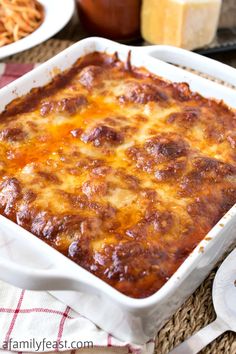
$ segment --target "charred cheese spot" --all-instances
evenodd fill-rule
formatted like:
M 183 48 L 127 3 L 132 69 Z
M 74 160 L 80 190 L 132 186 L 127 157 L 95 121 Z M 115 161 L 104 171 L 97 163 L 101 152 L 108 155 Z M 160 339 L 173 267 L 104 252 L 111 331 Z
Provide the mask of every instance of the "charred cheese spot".
M 156 168 L 155 172 L 155 176 L 158 181 L 167 181 L 172 179 L 173 177 L 176 178 L 180 177 L 184 172 L 186 168 L 187 164 L 186 158 L 182 157 L 176 159 L 175 160 Z
M 91 180 L 84 182 L 82 186 L 82 191 L 87 197 L 96 196 L 106 195 L 107 193 L 108 187 L 107 182 L 103 181 Z
M 173 225 L 173 216 L 171 212 L 167 211 L 162 212 L 154 210 L 148 210 L 146 213 L 145 218 L 138 222 L 132 229 L 127 229 L 126 234 L 130 237 L 136 239 L 149 239 L 150 234 L 152 238 L 155 238 L 161 235 L 163 235 L 170 231 Z
M 23 195 L 23 200 L 28 203 L 34 202 L 37 197 L 37 194 L 31 190 L 27 190 Z
M 119 132 L 112 128 L 107 126 L 101 125 L 103 126 L 98 126 L 89 131 L 82 134 L 81 139 L 84 143 L 92 142 L 94 146 L 99 147 L 99 146 L 103 146 L 105 144 L 111 145 L 115 145 L 119 144 L 123 141 L 123 137 L 122 136 Z
M 180 186 L 184 193 L 189 194 L 199 192 L 199 189 L 205 188 L 206 186 L 204 182 L 208 184 L 208 188 L 213 188 L 218 183 L 231 180 L 236 181 L 236 170 L 235 166 L 231 165 L 232 164 L 225 163 L 216 159 L 205 157 L 197 157 L 193 159 L 192 164 L 191 170 L 183 177 L 180 183 Z
M 186 159 L 188 154 L 189 148 L 188 143 L 181 138 L 173 134 L 160 134 L 151 138 L 146 141 L 143 146 L 135 146 L 128 149 L 127 152 L 128 157 L 135 161 L 137 168 L 141 168 L 149 173 L 153 171 L 157 180 L 162 181 L 181 175 L 185 169 L 186 165 Z
M 45 116 L 53 112 L 55 108 L 56 104 L 55 106 L 55 102 L 51 101 L 49 102 L 45 102 L 41 105 L 40 112 L 42 116 Z
M 71 244 L 68 250 L 68 256 L 75 261 L 85 268 L 85 269 L 90 270 L 91 265 L 93 261 L 92 258 L 92 252 L 89 245 L 89 242 L 83 241 L 79 240 L 81 241 L 76 241 Z
M 126 64 L 119 61 L 118 56 L 94 52 L 79 59 L 71 69 L 55 77 L 50 84 L 42 88 L 34 89 L 26 96 L 13 101 L 0 115 L 0 212 L 124 294 L 137 298 L 142 298 L 153 294 L 167 281 L 209 231 L 236 202 L 236 113 L 222 102 L 206 99 L 191 91 L 186 83 L 170 83 L 140 68 L 133 67 L 129 59 Z
M 55 102 L 52 101 L 48 102 L 47 101 L 42 104 L 40 110 L 42 116 L 46 116 L 54 112 L 62 113 L 64 112 L 68 114 L 69 115 L 73 115 L 78 112 L 78 110 L 87 105 L 88 103 L 86 97 L 82 95 L 78 95 L 77 97 L 67 97 Z
M 103 71 L 101 67 L 99 66 L 91 65 L 86 67 L 80 72 L 79 77 L 79 82 L 88 89 L 92 89 L 95 85 L 101 85 L 101 80 L 98 80 L 99 78 L 103 73 Z
M 236 170 L 235 166 L 212 158 L 204 157 L 199 157 L 194 159 L 193 164 L 193 165 L 203 178 L 211 179 L 215 181 L 220 180 L 220 179 L 231 175 L 235 175 L 236 174 Z
M 217 221 L 219 217 L 219 211 L 217 207 L 216 206 L 218 202 L 219 204 L 219 196 L 214 197 L 210 196 L 205 196 L 203 197 L 198 197 L 194 198 L 192 202 L 187 206 L 187 210 L 191 217 L 195 219 L 197 222 L 197 220 L 201 220 L 201 225 L 202 227 L 206 227 L 209 222 L 209 221 L 214 225 Z
M 188 101 L 192 98 L 193 98 L 194 94 L 190 91 L 189 85 L 186 83 L 174 83 L 173 85 L 173 89 L 172 93 L 174 98 L 179 101 L 181 102 Z M 198 97 L 196 94 L 196 98 Z
M 150 154 L 157 162 L 162 162 L 162 161 L 174 159 L 179 157 L 184 156 L 187 154 L 187 143 L 183 141 L 180 137 L 171 137 L 163 135 L 164 136 L 159 136 L 155 137 L 148 140 L 145 144 L 145 149 L 149 155 Z
M 55 174 L 44 171 L 38 171 L 38 175 L 44 179 L 48 182 L 50 182 L 54 184 L 59 184 L 61 183 L 59 177 Z
M 131 82 L 127 84 L 126 83 L 125 92 L 125 93 L 119 97 L 119 101 L 122 103 L 129 102 L 136 103 L 145 104 L 149 102 L 164 102 L 168 100 L 168 96 L 161 90 L 159 88 L 152 84 L 148 84 L 140 82 Z
M 16 204 L 22 197 L 22 189 L 21 184 L 17 178 L 11 177 L 12 178 L 7 178 L 1 183 L 0 188 L 0 210 L 7 216 L 13 216 L 14 218 L 14 210 L 16 206 Z
M 171 123 L 172 124 L 174 123 L 179 125 L 185 128 L 188 128 L 198 122 L 200 118 L 200 110 L 201 109 L 197 108 L 186 107 L 186 108 L 184 111 L 180 112 L 172 113 L 168 116 L 167 121 L 167 123 Z
M 26 138 L 26 134 L 23 130 L 22 128 L 7 128 L 0 131 L 0 141 L 15 142 L 19 142 L 25 139 Z

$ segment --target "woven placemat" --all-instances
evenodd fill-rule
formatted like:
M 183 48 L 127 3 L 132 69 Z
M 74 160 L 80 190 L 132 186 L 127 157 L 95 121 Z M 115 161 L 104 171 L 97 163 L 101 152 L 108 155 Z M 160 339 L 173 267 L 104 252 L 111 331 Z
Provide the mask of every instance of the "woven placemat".
M 51 39 L 31 49 L 27 50 L 22 53 L 21 53 L 8 57 L 6 61 L 8 62 L 29 63 L 38 63 L 43 62 L 49 59 L 57 54 L 74 43 L 73 41 L 67 40 L 53 39 Z
M 215 318 L 215 314 L 212 302 L 212 285 L 217 267 L 208 277 L 189 299 L 184 304 L 158 333 L 156 339 L 156 349 L 155 354 L 166 354 L 178 344 L 191 335 L 214 320 Z M 73 43 L 72 41 L 66 40 L 52 39 L 32 49 L 8 58 L 7 61 L 16 62 L 29 62 L 27 63 L 43 62 L 61 51 Z M 203 350 L 201 353 L 208 354 L 236 354 L 236 334 L 231 332 L 227 332 Z

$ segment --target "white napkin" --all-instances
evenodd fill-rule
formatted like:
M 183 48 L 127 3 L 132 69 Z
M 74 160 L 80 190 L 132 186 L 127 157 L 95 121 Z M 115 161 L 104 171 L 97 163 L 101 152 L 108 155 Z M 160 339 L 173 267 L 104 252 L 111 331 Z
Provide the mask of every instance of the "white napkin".
M 121 342 L 99 328 L 86 318 L 81 316 L 46 292 L 38 292 L 22 290 L 0 281 L 0 349 L 1 354 L 9 351 L 29 353 L 30 352 L 64 352 L 73 354 L 77 353 L 82 354 L 82 353 L 91 354 L 96 353 L 111 354 L 109 353 L 126 354 L 130 353 L 137 354 L 151 354 L 154 350 L 154 341 L 151 341 L 145 345 L 141 346 L 134 345 L 130 343 Z M 8 351 L 5 350 L 8 344 Z M 79 350 L 75 350 L 77 346 Z

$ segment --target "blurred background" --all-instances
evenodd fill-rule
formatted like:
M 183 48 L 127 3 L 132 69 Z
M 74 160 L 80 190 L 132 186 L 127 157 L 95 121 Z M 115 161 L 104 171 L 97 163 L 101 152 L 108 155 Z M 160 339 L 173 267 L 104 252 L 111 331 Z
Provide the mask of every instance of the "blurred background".
M 109 38 L 127 44 L 137 45 L 166 44 L 173 45 L 195 51 L 202 54 L 224 62 L 225 63 L 236 67 L 236 0 L 139 0 L 76 0 L 76 13 L 68 25 L 55 38 L 68 39 L 74 41 L 94 35 Z
M 57 51 L 63 50 L 67 46 L 83 38 L 90 36 L 100 36 L 127 44 L 138 45 L 166 44 L 196 51 L 201 54 L 209 56 L 236 67 L 236 0 L 49 0 L 0 0 L 0 59 L 7 56 L 11 61 L 23 59 L 17 53 L 33 48 L 30 53 L 30 61 L 33 54 L 38 54 L 37 61 L 41 60 L 41 51 L 35 47 L 44 42 L 50 38 L 52 42 L 48 46 L 51 50 L 51 44 L 58 46 Z M 43 61 L 57 52 L 50 50 L 48 56 L 43 55 Z M 12 48 L 7 48 L 8 44 L 12 44 Z M 13 54 L 18 55 L 13 58 L 9 57 Z M 17 44 L 18 39 L 22 39 L 21 43 Z M 32 23 L 32 28 L 27 27 Z M 58 39 L 61 43 L 55 43 Z M 71 18 L 75 6 L 74 14 Z
M 71 28 L 73 39 L 94 35 L 102 36 L 126 43 L 130 43 L 139 45 L 152 44 L 166 44 L 173 45 L 192 50 L 196 50 L 204 53 L 223 52 L 236 49 L 236 0 L 230 0 L 165 0 L 76 0 L 80 25 L 76 25 L 78 18 L 74 20 L 75 27 Z

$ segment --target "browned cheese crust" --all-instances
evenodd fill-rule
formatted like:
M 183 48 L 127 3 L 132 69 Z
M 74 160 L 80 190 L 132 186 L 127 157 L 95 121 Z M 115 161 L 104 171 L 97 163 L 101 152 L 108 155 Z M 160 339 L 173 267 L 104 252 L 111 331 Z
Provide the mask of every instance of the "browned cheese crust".
M 124 294 L 137 298 L 146 297 L 156 292 L 172 275 L 209 231 L 236 201 L 236 113 L 222 102 L 206 99 L 190 90 L 186 83 L 175 84 L 164 80 L 141 68 L 131 67 L 130 62 L 123 64 L 117 57 L 99 53 L 92 53 L 82 58 L 68 71 L 57 76 L 48 86 L 34 90 L 26 96 L 12 102 L 1 115 L 0 126 L 0 213 L 34 234 L 62 253 Z

